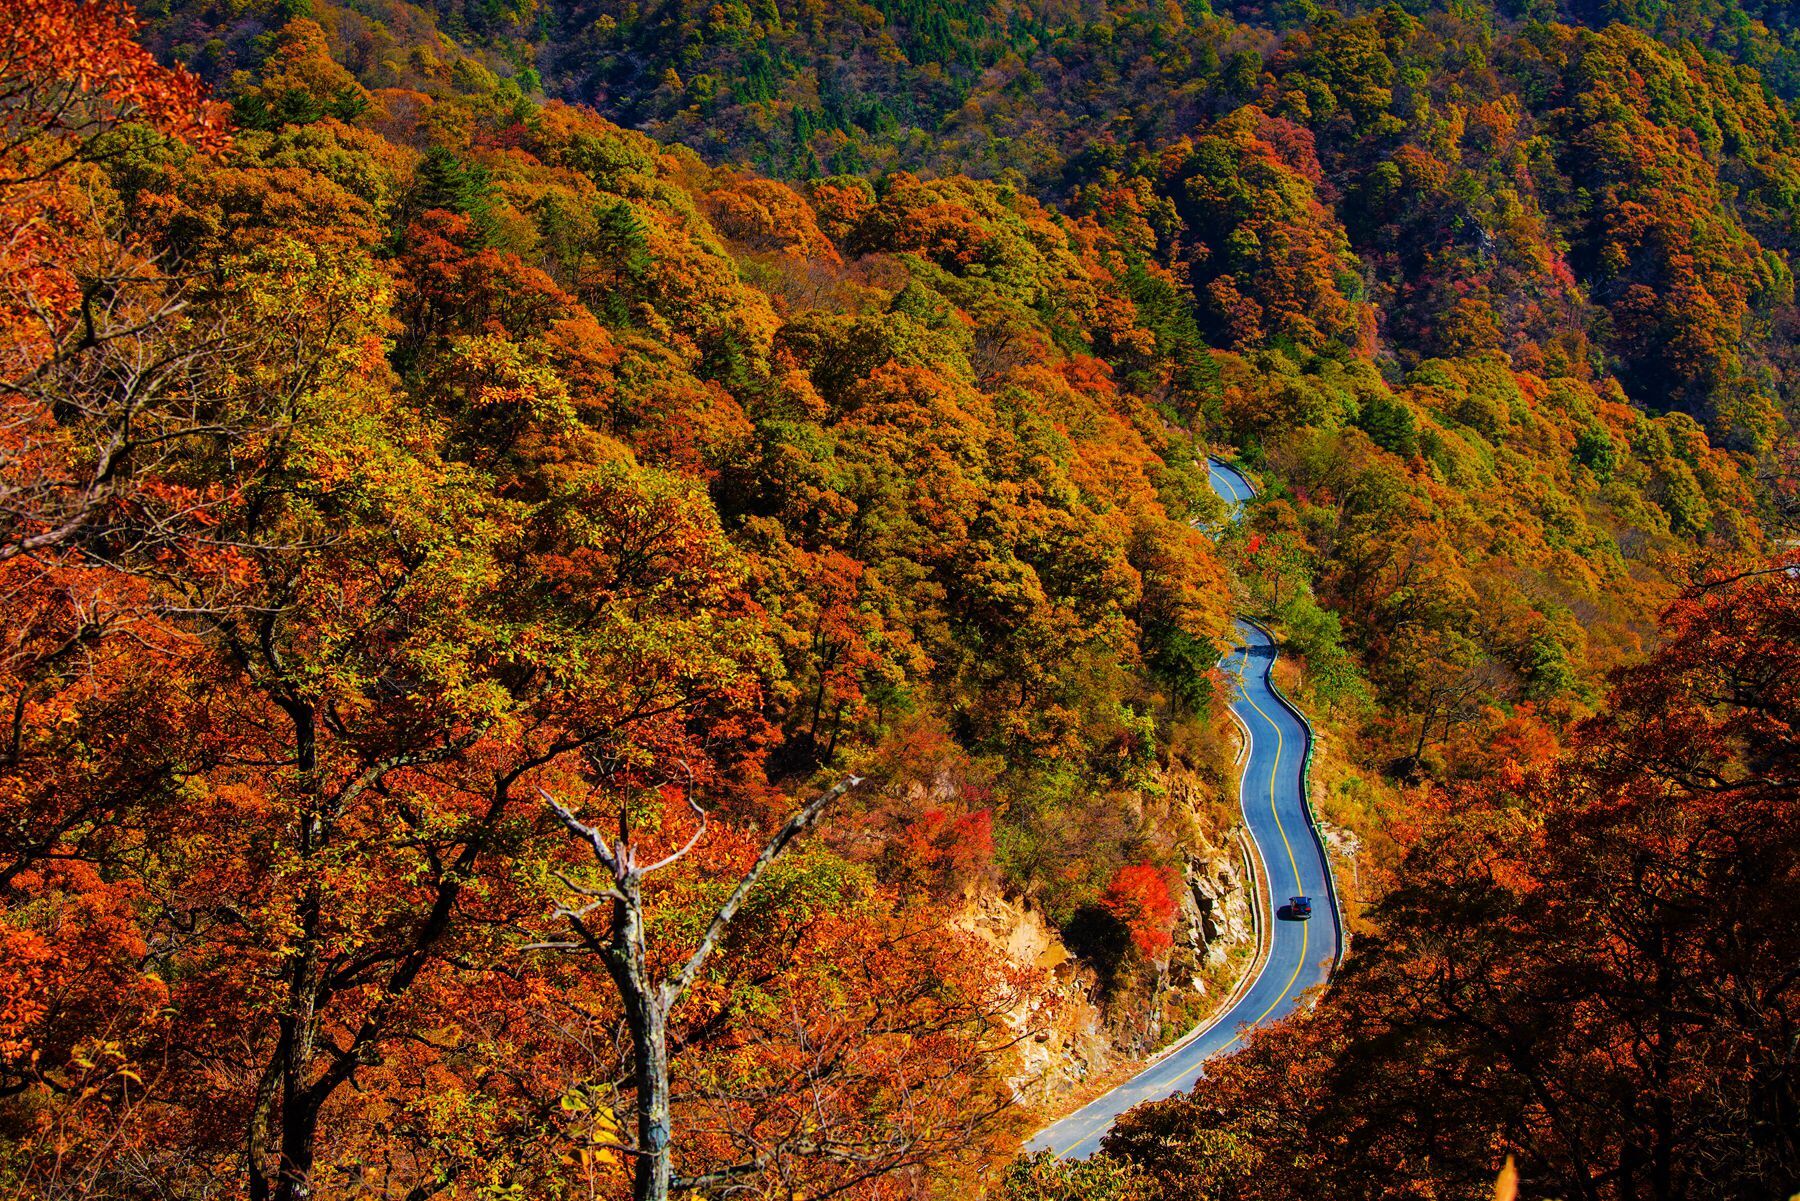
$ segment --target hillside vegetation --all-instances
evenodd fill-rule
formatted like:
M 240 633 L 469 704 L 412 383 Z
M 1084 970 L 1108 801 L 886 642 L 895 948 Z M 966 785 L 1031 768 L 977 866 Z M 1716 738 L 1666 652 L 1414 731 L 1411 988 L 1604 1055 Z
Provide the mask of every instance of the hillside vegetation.
M 0 53 L 0 630 L 0 1187 L 19 1197 L 641 1197 L 644 1110 L 611 961 L 560 947 L 613 893 L 548 799 L 667 866 L 643 896 L 649 966 L 673 971 L 787 814 L 837 781 L 861 780 L 769 870 L 669 1019 L 675 1171 L 695 1196 L 1118 1196 L 1463 1195 L 1515 1151 L 1561 1196 L 1729 1196 L 1791 1175 L 1793 1083 L 1769 1032 L 1794 1014 L 1795 984 L 1749 943 L 1790 921 L 1792 871 L 1785 575 L 1717 586 L 1779 551 L 1792 505 L 1796 38 L 1780 5 L 1619 7 L 1009 6 L 146 0 L 138 9 L 27 0 Z M 1360 839 L 1359 954 L 1319 1018 L 1269 1034 L 1201 1094 L 1133 1117 L 1095 1168 L 1003 1167 L 1029 1126 L 1027 1053 L 1082 991 L 1128 1045 L 1170 988 L 1183 871 L 1231 832 L 1235 749 L 1217 663 L 1238 612 L 1270 620 L 1329 744 L 1316 799 Z M 1067 934 L 1076 962 L 1019 961 L 968 916 L 1000 896 Z M 1234 523 L 1206 487 L 1206 454 L 1237 458 L 1263 495 Z M 1759 1158 L 1731 1174 L 1712 1166 L 1736 1140 Z M 1734 1074 L 1696 1101 L 1711 1056 Z

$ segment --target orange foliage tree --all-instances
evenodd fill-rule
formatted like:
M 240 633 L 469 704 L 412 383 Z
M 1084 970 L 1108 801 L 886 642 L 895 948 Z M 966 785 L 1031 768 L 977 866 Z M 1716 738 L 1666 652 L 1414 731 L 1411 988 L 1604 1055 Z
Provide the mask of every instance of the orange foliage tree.
M 1566 753 L 1439 796 L 1392 892 L 1373 911 L 1381 932 L 1366 938 L 1314 1018 L 1260 1035 L 1243 1055 L 1223 1063 L 1195 1095 L 1146 1108 L 1124 1121 L 1107 1147 L 1149 1169 L 1164 1196 L 1277 1197 L 1380 1185 L 1383 1196 L 1447 1189 L 1484 1191 L 1503 1157 L 1516 1154 L 1521 1181 L 1555 1195 L 1607 1199 L 1651 1195 L 1729 1197 L 1785 1188 L 1800 1163 L 1790 1112 L 1798 1096 L 1785 1036 L 1800 1008 L 1787 942 L 1798 933 L 1788 891 L 1800 858 L 1791 809 L 1800 662 L 1800 587 L 1785 563 L 1701 584 L 1663 614 L 1664 647 L 1615 679 L 1609 710 L 1581 726 Z
M 1145 959 L 1152 959 L 1169 949 L 1176 908 L 1166 871 L 1149 864 L 1136 864 L 1120 868 L 1113 876 L 1100 900 L 1100 906 L 1126 929 L 1134 946 Z

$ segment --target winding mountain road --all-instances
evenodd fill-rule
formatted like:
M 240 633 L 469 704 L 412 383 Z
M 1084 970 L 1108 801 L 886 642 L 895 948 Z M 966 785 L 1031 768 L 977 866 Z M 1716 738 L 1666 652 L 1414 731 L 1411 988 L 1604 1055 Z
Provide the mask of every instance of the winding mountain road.
M 1235 680 L 1232 708 L 1249 735 L 1239 793 L 1244 817 L 1262 860 L 1271 913 L 1276 913 L 1270 949 L 1255 978 L 1226 1013 L 1176 1045 L 1129 1080 L 1035 1135 L 1027 1149 L 1051 1151 L 1059 1158 L 1085 1158 L 1095 1152 L 1117 1115 L 1140 1103 L 1165 1098 L 1193 1087 L 1206 1060 L 1237 1048 L 1247 1029 L 1288 1016 L 1299 1006 L 1303 993 L 1327 980 L 1343 942 L 1326 853 L 1311 820 L 1303 792 L 1303 770 L 1310 736 L 1300 715 L 1275 689 L 1270 678 L 1277 651 L 1267 631 L 1241 620 L 1235 628 L 1241 642 L 1222 663 Z M 1224 463 L 1209 459 L 1211 485 L 1234 513 L 1254 494 L 1246 479 Z M 1289 898 L 1297 894 L 1313 897 L 1313 917 L 1306 922 L 1282 917 Z

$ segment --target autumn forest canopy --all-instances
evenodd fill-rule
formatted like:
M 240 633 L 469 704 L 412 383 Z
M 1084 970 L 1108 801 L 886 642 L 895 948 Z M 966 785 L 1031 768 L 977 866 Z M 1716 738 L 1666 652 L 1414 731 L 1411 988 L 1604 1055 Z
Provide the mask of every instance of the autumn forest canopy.
M 1520 1196 L 1578 1201 L 1791 1198 L 1800 1185 L 1800 306 L 1800 16 L 1772 0 L 871 0 L 13 0 L 0 6 L 0 1197 L 28 1199 L 784 1199 L 1087 1201 L 1488 1198 L 1510 1156 Z M 1131 1110 L 1087 1162 L 1019 1155 L 1025 1140 L 1215 1012 L 1256 956 L 1226 653 L 1238 615 L 1265 623 L 1281 647 L 1274 680 L 1316 726 L 1308 782 L 1354 941 L 1316 1009 L 1263 1030 L 1186 1094 Z M 1237 464 L 1258 495 L 1235 513 L 1208 487 L 1208 456 Z

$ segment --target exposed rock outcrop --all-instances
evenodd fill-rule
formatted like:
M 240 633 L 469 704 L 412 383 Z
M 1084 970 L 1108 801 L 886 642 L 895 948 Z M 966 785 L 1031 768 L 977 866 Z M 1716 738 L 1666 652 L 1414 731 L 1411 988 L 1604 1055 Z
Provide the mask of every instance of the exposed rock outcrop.
M 1185 862 L 1172 950 L 1153 963 L 1138 963 L 1117 978 L 1105 980 L 1094 966 L 1072 955 L 1055 927 L 1032 905 L 993 893 L 972 896 L 959 925 L 1003 952 L 1012 963 L 1045 971 L 1051 984 L 1048 995 L 1012 1016 L 1017 1031 L 1029 1034 L 1019 1047 L 1020 1061 L 1011 1083 L 1021 1103 L 1048 1106 L 1087 1079 L 1157 1049 L 1222 1002 L 1240 972 L 1254 953 L 1254 925 L 1243 867 L 1234 851 L 1211 848 Z

